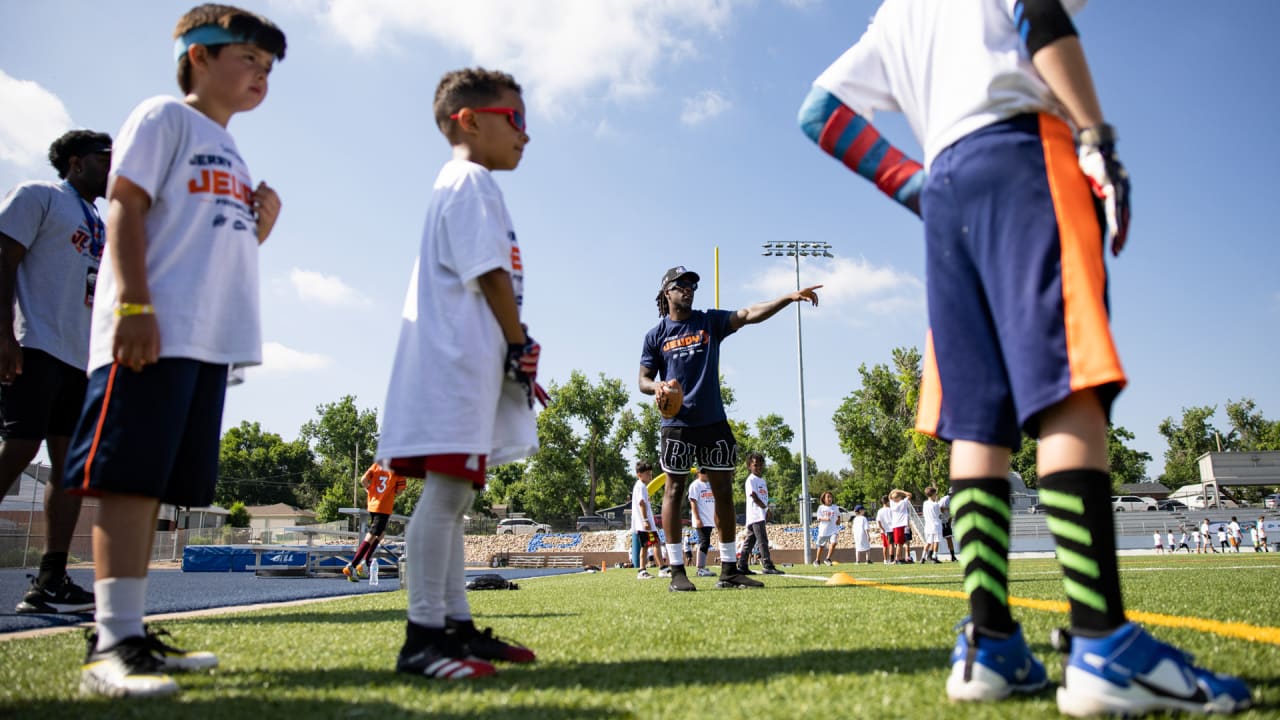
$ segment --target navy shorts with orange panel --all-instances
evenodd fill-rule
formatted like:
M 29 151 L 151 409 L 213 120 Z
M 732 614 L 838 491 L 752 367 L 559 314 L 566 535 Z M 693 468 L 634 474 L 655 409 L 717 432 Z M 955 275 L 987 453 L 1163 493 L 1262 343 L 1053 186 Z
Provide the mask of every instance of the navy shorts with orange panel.
M 941 152 L 933 162 L 921 199 L 926 233 L 927 295 L 931 330 L 927 341 L 916 429 L 946 440 L 966 440 L 1012 448 L 1020 446 L 1021 430 L 1038 437 L 1038 414 L 1082 389 L 1095 388 L 1106 413 L 1126 381 L 1109 327 L 1103 236 L 1092 194 L 1079 167 L 1071 129 L 1056 116 L 1026 114 L 978 130 Z
M 185 358 L 163 358 L 138 373 L 116 363 L 96 369 L 90 376 L 84 408 L 69 447 L 63 487 L 76 494 L 99 495 L 105 492 L 150 497 L 172 505 L 200 507 L 212 504 L 217 479 L 222 416 L 228 370 L 226 364 L 212 364 Z

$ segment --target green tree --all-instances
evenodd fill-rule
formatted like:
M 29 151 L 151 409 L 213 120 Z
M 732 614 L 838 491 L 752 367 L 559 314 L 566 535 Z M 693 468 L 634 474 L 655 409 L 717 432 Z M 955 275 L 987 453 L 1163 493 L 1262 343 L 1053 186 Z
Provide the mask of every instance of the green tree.
M 315 466 L 314 454 L 303 440 L 285 443 L 278 434 L 263 431 L 259 423 L 244 421 L 238 426 L 230 429 L 222 436 L 219 455 L 219 479 L 215 494 L 215 503 L 225 507 L 238 500 L 249 505 L 263 505 L 281 503 L 297 506 L 311 506 L 318 497 L 318 491 L 310 484 Z
M 1271 451 L 1280 450 L 1280 421 L 1269 421 L 1264 418 L 1261 412 L 1257 411 L 1255 401 L 1247 398 L 1237 402 L 1228 401 L 1226 405 L 1226 413 L 1232 428 L 1232 434 L 1240 439 L 1235 449 L 1242 451 Z
M 1181 425 L 1168 418 L 1159 423 L 1159 433 L 1166 438 L 1165 467 L 1164 472 L 1159 478 L 1162 483 L 1173 489 L 1200 481 L 1198 458 L 1205 453 L 1217 450 L 1220 438 L 1225 451 L 1231 449 L 1234 438 L 1232 432 L 1224 436 L 1211 424 L 1210 419 L 1216 412 L 1216 406 L 1184 407 Z
M 1147 478 L 1147 464 L 1153 459 L 1149 453 L 1128 448 L 1125 443 L 1133 440 L 1136 436 L 1124 427 L 1112 425 L 1108 427 L 1108 457 L 1113 491 L 1118 492 L 1120 485 L 1144 482 Z
M 861 387 L 845 398 L 833 417 L 842 450 L 850 457 L 853 475 L 852 497 L 877 499 L 894 487 L 901 487 L 919 495 L 925 486 L 933 484 L 945 489 L 949 463 L 949 448 L 943 443 L 914 431 L 915 412 L 920 391 L 921 355 L 915 348 L 897 348 L 892 351 L 893 365 L 860 366 Z
M 243 502 L 236 501 L 232 503 L 228 509 L 228 514 L 226 523 L 228 527 L 245 528 L 249 527 L 251 518 Z
M 317 419 L 306 422 L 299 431 L 300 438 L 312 448 L 318 460 L 317 484 L 323 488 L 321 506 L 327 509 L 321 522 L 339 518 L 336 508 L 358 506 L 362 499 L 357 491 L 356 480 L 373 461 L 378 441 L 377 411 L 357 409 L 355 396 L 345 395 L 338 401 L 317 406 Z M 318 517 L 322 510 L 318 507 Z
M 629 475 L 623 451 L 639 423 L 630 409 L 625 408 L 629 396 L 621 380 L 607 377 L 601 372 L 598 384 L 591 383 L 582 372 L 575 370 L 564 385 L 552 383 L 548 390 L 550 401 L 538 417 L 539 449 L 527 465 L 518 497 L 539 518 L 566 521 L 579 514 L 594 514 L 598 501 L 620 496 L 629 485 Z

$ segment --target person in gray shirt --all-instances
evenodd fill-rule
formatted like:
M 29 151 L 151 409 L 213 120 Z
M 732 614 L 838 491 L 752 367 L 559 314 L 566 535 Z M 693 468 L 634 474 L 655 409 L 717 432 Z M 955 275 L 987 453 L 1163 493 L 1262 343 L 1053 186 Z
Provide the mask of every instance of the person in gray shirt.
M 66 572 L 67 556 L 81 504 L 80 498 L 62 490 L 62 472 L 68 445 L 84 401 L 91 314 L 97 274 L 105 243 L 105 226 L 93 202 L 106 193 L 112 143 L 108 134 L 86 130 L 69 131 L 52 143 L 48 157 L 62 182 L 31 181 L 18 185 L 0 201 L 0 495 L 4 495 L 33 460 L 43 441 L 47 444 L 52 473 L 45 486 L 46 545 L 39 572 L 16 609 L 19 613 L 88 612 L 94 609 L 94 595 L 72 582 Z

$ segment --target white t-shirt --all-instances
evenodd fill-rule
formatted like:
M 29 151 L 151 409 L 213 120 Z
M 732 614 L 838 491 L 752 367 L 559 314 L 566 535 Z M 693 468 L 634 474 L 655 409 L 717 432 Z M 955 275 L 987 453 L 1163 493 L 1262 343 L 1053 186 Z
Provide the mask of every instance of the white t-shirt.
M 123 176 L 150 195 L 151 205 L 145 217 L 147 279 L 161 342 L 160 356 L 239 366 L 260 365 L 262 356 L 259 308 L 259 245 L 252 205 L 253 181 L 229 131 L 202 113 L 173 97 L 154 97 L 139 104 L 126 120 L 114 143 L 109 184 Z M 89 355 L 89 371 L 111 363 L 118 295 L 117 269 L 111 261 L 102 263 L 98 279 Z
M 944 524 L 951 522 L 951 515 L 950 510 L 951 494 L 944 495 L 938 502 L 941 520 Z
M 854 540 L 855 550 L 860 552 L 870 550 L 870 545 L 869 522 L 865 515 L 855 515 L 852 524 L 852 529 Z
M 882 533 L 890 534 L 893 526 L 890 508 L 883 505 L 877 512 L 876 520 L 881 529 Z
M 697 510 L 697 517 L 691 518 L 695 523 L 695 527 L 714 527 L 716 523 L 715 518 L 715 499 L 709 482 L 696 478 L 689 486 L 688 497 L 694 504 Z
M 1162 546 L 1162 542 L 1161 535 L 1159 531 L 1153 531 L 1153 541 L 1154 545 L 1158 547 Z
M 766 520 L 766 508 L 761 507 L 750 497 L 753 492 L 767 508 L 769 501 L 767 487 L 764 479 L 753 474 L 749 474 L 745 481 L 746 503 L 746 521 L 748 525 Z
M 816 512 L 818 523 L 817 532 L 820 537 L 836 534 L 838 527 L 838 507 L 834 505 L 820 505 Z
M 890 500 L 890 512 L 891 528 L 907 527 L 909 523 L 909 514 L 910 508 L 909 499 L 904 497 L 900 500 Z
M 1033 66 L 1012 17 L 1017 0 L 885 0 L 862 37 L 814 81 L 869 122 L 877 110 L 902 112 L 923 148 L 926 170 L 940 151 L 973 131 L 1020 113 L 1044 111 L 1068 117 Z M 1064 0 L 1063 5 L 1072 15 L 1082 8 L 1086 0 Z
M 648 531 L 657 529 L 647 484 L 638 478 L 633 487 L 631 508 L 632 526 L 632 531 Z
M 22 245 L 27 250 L 17 269 L 15 281 L 14 336 L 23 347 L 38 349 L 75 368 L 85 369 L 87 365 L 94 290 L 105 240 L 105 227 L 94 205 L 84 198 L 68 183 L 33 181 L 16 186 L 0 203 L 0 232 Z
M 923 503 L 922 508 L 922 512 L 924 523 L 924 532 L 927 534 L 932 533 L 940 535 L 942 522 L 941 515 L 941 508 L 939 502 L 927 499 Z
M 507 345 L 495 315 L 480 291 L 477 277 L 501 268 L 510 274 L 518 306 L 523 300 L 523 268 L 516 236 L 499 187 L 487 169 L 469 161 L 451 160 L 442 167 L 431 194 L 418 257 L 413 265 L 388 392 L 378 456 L 388 458 L 460 453 L 485 454 L 490 466 L 526 457 L 537 450 L 535 415 L 520 384 L 506 378 L 503 370 Z
M 1231 536 L 1237 539 L 1241 538 L 1241 530 L 1240 526 L 1238 522 L 1233 519 L 1229 524 L 1229 531 Z

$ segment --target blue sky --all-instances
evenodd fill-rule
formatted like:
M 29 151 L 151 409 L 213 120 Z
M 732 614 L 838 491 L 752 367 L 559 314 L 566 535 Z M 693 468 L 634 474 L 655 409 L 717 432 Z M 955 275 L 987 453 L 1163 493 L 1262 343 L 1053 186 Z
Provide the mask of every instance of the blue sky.
M 517 172 L 499 174 L 526 263 L 526 321 L 544 349 L 540 378 L 563 381 L 573 369 L 620 378 L 634 389 L 641 339 L 657 318 L 653 297 L 664 269 L 681 263 L 703 274 L 697 305 L 713 304 L 713 256 L 720 249 L 720 306 L 733 309 L 786 292 L 795 282 L 791 260 L 761 257 L 760 243 L 787 240 L 830 242 L 837 259 L 802 263 L 804 284 L 825 283 L 821 306 L 803 316 L 809 452 L 824 470 L 846 466 L 830 418 L 842 399 L 857 388 L 859 364 L 889 363 L 893 346 L 923 346 L 925 327 L 922 234 L 918 221 L 819 151 L 797 129 L 794 116 L 814 77 L 858 38 L 879 3 L 861 0 L 720 2 L 619 0 L 420 2 L 380 0 L 242 2 L 276 21 L 289 34 L 288 58 L 277 66 L 265 104 L 229 124 L 254 176 L 277 187 L 285 207 L 261 257 L 266 364 L 228 394 L 224 427 L 251 419 L 291 440 L 320 404 L 354 393 L 361 408 L 383 404 L 403 297 L 433 179 L 450 152 L 432 122 L 431 98 L 442 72 L 478 63 L 511 71 L 525 87 L 532 141 Z M 1165 446 L 1156 426 L 1188 407 L 1253 397 L 1268 418 L 1280 418 L 1278 234 L 1273 220 L 1280 150 L 1276 137 L 1279 2 L 1240 0 L 1229 14 L 1211 3 L 1170 0 L 1158 4 L 1093 2 L 1076 18 L 1108 118 L 1120 130 L 1120 155 L 1134 179 L 1134 219 L 1128 249 L 1110 263 L 1114 330 L 1131 380 L 1113 415 L 1155 459 L 1149 474 L 1160 474 Z M 73 126 L 116 132 L 132 107 L 148 96 L 177 93 L 170 35 L 187 2 L 46 0 L 3 4 L 6 41 L 0 45 L 0 187 L 55 176 L 43 158 L 50 140 Z M 747 420 L 775 411 L 799 430 L 794 312 L 789 309 L 766 324 L 746 328 L 726 343 L 721 368 L 738 395 L 735 417 Z M 893 141 L 919 158 L 919 149 L 899 116 L 885 115 L 875 122 Z

